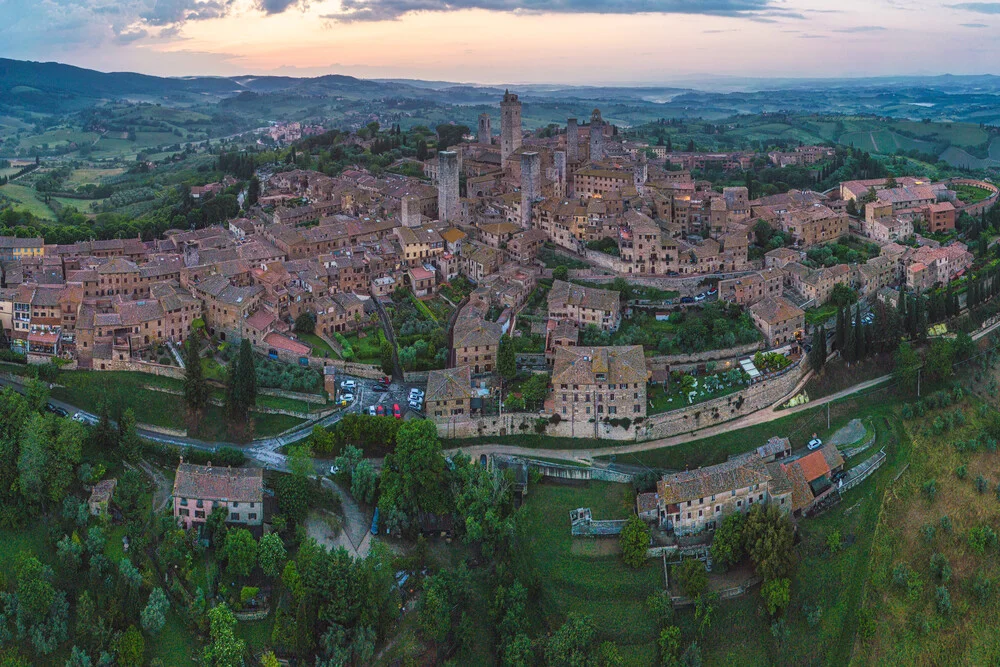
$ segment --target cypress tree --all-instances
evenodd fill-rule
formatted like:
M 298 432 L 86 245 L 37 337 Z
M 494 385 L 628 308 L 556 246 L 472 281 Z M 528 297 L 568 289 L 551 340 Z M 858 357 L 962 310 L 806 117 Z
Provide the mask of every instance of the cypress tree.
M 247 422 L 250 410 L 256 403 L 257 390 L 256 373 L 252 349 L 248 339 L 243 339 L 237 356 L 231 364 L 230 369 L 226 400 L 227 414 L 231 425 L 238 428 Z
M 184 345 L 185 376 L 184 381 L 184 397 L 188 410 L 189 419 L 196 425 L 200 422 L 203 412 L 208 404 L 210 390 L 204 377 L 199 350 L 199 346 L 196 333 L 192 331 Z
M 865 337 L 864 326 L 862 322 L 861 308 L 860 307 L 855 311 L 854 332 L 854 356 L 855 360 L 860 361 L 865 358 Z
M 813 338 L 813 345 L 809 357 L 810 366 L 815 372 L 819 372 L 824 366 L 826 359 L 826 336 L 824 327 L 820 326 Z
M 838 310 L 835 334 L 835 342 L 837 350 L 843 355 L 847 337 L 846 326 L 846 316 L 844 308 L 842 307 Z

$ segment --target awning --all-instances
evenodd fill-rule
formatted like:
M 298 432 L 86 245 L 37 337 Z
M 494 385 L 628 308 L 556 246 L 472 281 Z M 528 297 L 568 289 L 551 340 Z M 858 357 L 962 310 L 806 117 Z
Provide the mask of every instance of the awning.
M 28 343 L 36 343 L 53 345 L 58 343 L 60 338 L 60 333 L 49 333 L 33 332 L 28 334 Z

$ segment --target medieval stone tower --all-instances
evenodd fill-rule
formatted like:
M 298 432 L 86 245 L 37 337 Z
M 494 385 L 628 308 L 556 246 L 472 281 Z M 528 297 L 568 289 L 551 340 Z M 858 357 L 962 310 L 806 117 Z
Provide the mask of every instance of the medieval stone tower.
M 418 227 L 421 223 L 421 207 L 419 198 L 411 195 L 405 195 L 401 201 L 401 222 L 404 227 Z
M 489 114 L 484 113 L 479 115 L 477 139 L 479 144 L 484 145 L 491 145 L 491 118 Z
M 501 167 L 506 169 L 511 155 L 522 145 L 522 138 L 521 111 L 522 106 L 516 94 L 511 94 L 509 90 L 505 92 L 501 105 Z
M 645 150 L 640 149 L 637 156 L 636 162 L 634 166 L 634 186 L 638 194 L 643 194 L 648 177 L 648 159 Z
M 590 161 L 601 161 L 604 157 L 604 145 L 603 128 L 604 124 L 599 109 L 594 108 L 591 116 L 589 140 L 590 142 Z
M 553 152 L 554 172 L 555 176 L 554 181 L 554 195 L 559 198 L 565 197 L 567 189 L 566 187 L 567 175 L 567 155 L 565 151 L 557 151 Z
M 577 118 L 568 118 L 566 132 L 566 158 L 569 163 L 576 163 L 579 159 L 579 136 Z
M 438 186 L 438 213 L 439 220 L 454 224 L 459 222 L 461 218 L 461 212 L 459 206 L 459 167 L 458 154 L 453 151 L 439 151 L 438 156 L 439 163 Z
M 541 155 L 536 152 L 525 152 L 520 155 L 521 178 L 521 227 L 530 229 L 532 217 L 532 208 L 534 201 L 540 197 L 541 191 Z

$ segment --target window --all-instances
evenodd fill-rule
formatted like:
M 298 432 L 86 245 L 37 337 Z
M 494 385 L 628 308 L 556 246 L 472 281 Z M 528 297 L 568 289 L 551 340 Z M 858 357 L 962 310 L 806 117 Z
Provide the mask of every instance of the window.
M 737 506 L 740 507 L 742 506 L 742 501 L 740 500 L 741 501 L 737 501 Z
M 239 506 L 239 502 L 235 501 L 234 501 L 231 506 L 234 508 L 236 508 Z
M 721 506 L 717 505 L 716 505 L 715 509 L 715 513 L 717 514 L 721 513 Z
M 182 516 L 189 517 L 190 515 L 190 510 L 186 509 L 183 509 L 178 512 Z
M 204 504 L 202 500 L 200 499 L 199 498 L 196 502 L 196 507 L 200 508 L 204 507 Z
M 202 510 L 196 510 L 195 513 L 195 518 L 205 519 L 205 512 Z
M 703 516 L 703 511 L 701 510 L 698 511 L 698 516 L 701 517 Z
M 690 501 L 687 501 L 687 507 L 691 507 L 692 501 L 688 500 Z
M 690 520 L 692 517 L 691 513 L 689 513 L 691 512 L 687 513 L 687 518 Z
M 180 504 L 183 508 L 184 507 L 188 505 L 188 500 L 185 498 L 181 498 L 180 500 Z
M 257 514 L 255 513 L 249 513 L 248 516 L 248 520 L 251 521 L 255 521 L 257 518 Z
M 240 521 L 240 514 L 238 513 L 232 513 L 230 516 L 230 521 Z
M 758 500 L 762 500 L 763 498 L 763 494 L 759 494 L 758 499 Z

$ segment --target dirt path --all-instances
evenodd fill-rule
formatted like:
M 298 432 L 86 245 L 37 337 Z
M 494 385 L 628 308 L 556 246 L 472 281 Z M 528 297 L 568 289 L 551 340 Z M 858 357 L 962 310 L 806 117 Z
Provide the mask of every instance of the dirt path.
M 321 484 L 334 491 L 340 497 L 344 519 L 342 534 L 345 542 L 337 545 L 343 546 L 353 555 L 360 557 L 367 555 L 369 547 L 371 518 L 370 514 L 362 508 L 352 495 L 327 477 L 323 477 Z
M 156 487 L 154 494 L 152 503 L 154 512 L 159 513 L 165 509 L 172 494 L 173 485 L 166 476 L 147 461 L 143 460 L 139 462 L 139 466 L 153 481 Z

